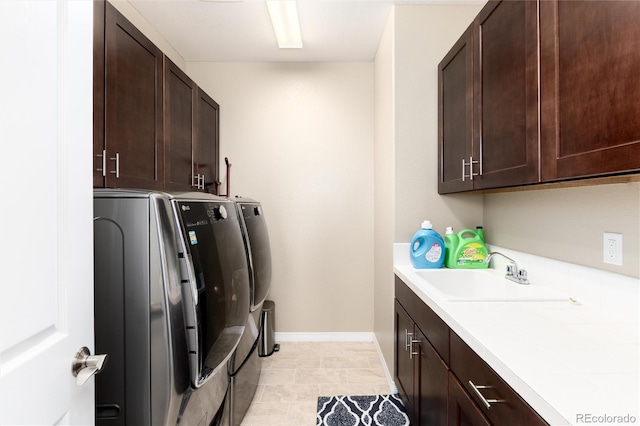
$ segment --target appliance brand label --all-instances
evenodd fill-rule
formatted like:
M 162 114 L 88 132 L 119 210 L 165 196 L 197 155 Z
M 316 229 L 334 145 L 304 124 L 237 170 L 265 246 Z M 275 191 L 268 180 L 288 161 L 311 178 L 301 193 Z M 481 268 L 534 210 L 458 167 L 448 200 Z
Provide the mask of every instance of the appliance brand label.
M 197 238 L 195 231 L 189 231 L 189 237 L 191 245 L 195 245 L 198 243 Z

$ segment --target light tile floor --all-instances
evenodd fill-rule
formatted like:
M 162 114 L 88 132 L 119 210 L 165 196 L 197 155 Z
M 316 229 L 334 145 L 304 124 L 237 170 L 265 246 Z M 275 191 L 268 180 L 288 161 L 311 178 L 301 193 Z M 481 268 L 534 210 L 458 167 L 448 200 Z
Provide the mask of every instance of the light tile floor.
M 262 359 L 262 371 L 258 387 L 251 405 L 242 422 L 242 426 L 263 426 L 268 425 L 291 426 L 312 426 L 316 424 L 317 396 L 390 394 L 390 389 L 379 357 L 373 342 L 281 342 L 279 351 L 270 356 Z

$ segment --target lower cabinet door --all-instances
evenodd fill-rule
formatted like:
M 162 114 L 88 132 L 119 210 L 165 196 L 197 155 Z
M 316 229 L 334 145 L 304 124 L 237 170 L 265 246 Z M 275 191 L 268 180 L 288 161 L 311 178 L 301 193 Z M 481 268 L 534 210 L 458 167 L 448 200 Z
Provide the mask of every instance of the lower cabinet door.
M 449 371 L 448 384 L 448 420 L 446 424 L 449 426 L 491 426 L 491 424 L 467 393 L 453 374 Z
M 394 373 L 397 387 L 406 409 L 412 424 L 415 423 L 416 408 L 414 403 L 415 399 L 414 360 L 410 355 L 409 351 L 410 341 L 413 337 L 414 325 L 413 321 L 402 307 L 396 300 L 395 303 L 395 364 Z
M 424 426 L 438 426 L 445 425 L 447 421 L 447 406 L 448 368 L 423 334 L 416 327 L 416 338 L 420 343 L 414 344 L 414 354 L 419 349 L 419 355 L 418 370 L 418 378 L 417 385 L 419 389 L 417 393 L 419 396 L 419 425 Z

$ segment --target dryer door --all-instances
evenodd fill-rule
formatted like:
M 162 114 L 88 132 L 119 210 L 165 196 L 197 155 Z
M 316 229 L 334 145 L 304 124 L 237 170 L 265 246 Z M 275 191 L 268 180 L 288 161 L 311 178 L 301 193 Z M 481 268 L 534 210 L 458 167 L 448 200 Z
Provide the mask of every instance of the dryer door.
M 250 267 L 252 279 L 252 290 L 251 311 L 255 310 L 263 303 L 267 296 L 270 286 L 272 270 L 270 244 L 267 226 L 261 204 L 258 202 L 251 202 L 249 203 L 240 203 L 244 225 L 250 249 Z
M 201 386 L 219 368 L 227 368 L 224 364 L 235 349 L 243 333 L 249 306 L 249 293 L 248 268 L 241 231 L 233 202 L 217 201 L 175 201 L 176 209 L 180 217 L 183 240 L 190 260 L 187 265 L 196 282 L 191 303 L 195 308 L 195 336 L 190 339 L 197 341 L 197 346 L 190 348 L 191 358 L 197 365 L 197 373 L 193 383 L 196 387 Z

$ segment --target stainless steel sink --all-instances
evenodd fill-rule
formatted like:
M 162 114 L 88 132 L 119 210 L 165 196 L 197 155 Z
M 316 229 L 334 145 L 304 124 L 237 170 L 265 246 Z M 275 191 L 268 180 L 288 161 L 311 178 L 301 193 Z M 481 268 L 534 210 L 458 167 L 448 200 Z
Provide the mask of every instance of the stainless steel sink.
M 565 301 L 569 297 L 551 288 L 534 284 L 522 285 L 505 279 L 504 274 L 492 269 L 463 270 L 449 269 L 425 269 L 414 271 L 424 281 L 422 285 L 429 286 L 439 293 L 443 299 L 451 301 Z

